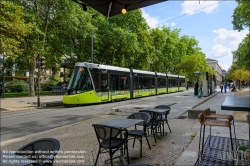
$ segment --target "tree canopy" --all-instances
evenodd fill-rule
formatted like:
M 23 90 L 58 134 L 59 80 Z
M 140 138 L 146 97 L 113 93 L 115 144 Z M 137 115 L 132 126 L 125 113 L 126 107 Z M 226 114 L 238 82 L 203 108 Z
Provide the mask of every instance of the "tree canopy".
M 21 6 L 16 5 L 12 3 L 7 2 L 6 0 L 2 0 L 0 3 L 0 53 L 4 53 L 14 59 L 23 52 L 20 46 L 21 42 L 24 40 L 24 36 L 28 35 L 32 27 L 32 23 L 28 22 L 29 23 L 25 22 L 24 17 L 24 13 Z
M 0 18 L 6 21 L 0 23 L 0 28 L 4 27 L 6 29 L 1 29 L 1 37 L 8 39 L 15 40 L 21 51 L 16 51 L 9 49 L 8 55 L 12 54 L 18 57 L 17 65 L 20 70 L 24 66 L 22 70 L 30 72 L 30 95 L 34 95 L 34 86 L 35 64 L 37 56 L 44 56 L 46 59 L 46 68 L 51 69 L 54 77 L 59 71 L 61 62 L 68 61 L 73 63 L 76 61 L 89 62 L 91 57 L 91 38 L 93 35 L 94 43 L 94 63 L 99 63 L 124 67 L 167 73 L 171 73 L 185 76 L 189 79 L 193 79 L 195 69 L 202 72 L 206 71 L 213 73 L 210 67 L 206 65 L 205 54 L 201 52 L 201 48 L 198 45 L 199 42 L 194 38 L 186 35 L 180 36 L 181 29 L 171 29 L 167 27 L 150 28 L 146 21 L 143 17 L 140 9 L 129 12 L 125 15 L 119 15 L 112 17 L 108 20 L 102 15 L 89 7 L 87 12 L 83 11 L 80 5 L 71 1 L 65 0 L 27 0 L 19 1 L 10 0 L 0 3 L 5 5 L 4 9 L 1 8 L 1 13 Z M 18 20 L 10 20 L 8 23 L 8 15 L 18 18 Z M 14 47 L 15 41 L 9 47 Z M 76 59 L 67 58 L 72 56 Z
M 238 4 L 238 5 L 235 9 L 233 15 L 233 20 L 232 22 L 234 26 L 234 29 L 240 31 L 244 29 L 245 28 L 250 28 L 250 1 L 248 0 L 236 0 Z

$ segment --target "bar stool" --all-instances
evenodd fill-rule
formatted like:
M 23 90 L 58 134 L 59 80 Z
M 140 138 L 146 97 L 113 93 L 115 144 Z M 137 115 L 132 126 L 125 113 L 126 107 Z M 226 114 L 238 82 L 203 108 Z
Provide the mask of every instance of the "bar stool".
M 218 114 L 212 114 L 210 108 L 208 108 L 203 111 L 203 112 L 205 116 L 205 119 L 214 119 L 218 120 L 216 119 L 224 120 L 228 120 L 230 123 L 231 125 L 231 121 L 234 128 L 235 141 L 236 143 L 236 135 L 235 131 L 234 118 L 232 115 Z M 236 145 L 236 150 L 237 148 L 237 143 Z M 211 126 L 210 129 L 211 131 Z M 210 146 L 210 141 L 209 144 Z
M 200 128 L 200 134 L 199 145 L 198 158 L 203 155 L 204 142 L 205 132 L 205 126 L 210 126 L 209 143 L 209 147 L 210 145 L 211 133 L 211 128 L 212 126 L 223 127 L 227 127 L 229 130 L 231 143 L 232 153 L 233 151 L 233 143 L 231 130 L 231 126 L 230 121 L 226 120 L 216 120 L 206 119 L 204 114 L 203 112 L 199 114 L 198 118 L 201 125 Z M 203 132 L 202 145 L 202 149 L 200 147 L 201 141 L 202 127 L 203 125 Z M 200 150 L 200 148 L 201 149 L 201 153 Z M 221 149 L 216 149 L 219 150 Z M 214 147 L 213 149 L 215 149 Z

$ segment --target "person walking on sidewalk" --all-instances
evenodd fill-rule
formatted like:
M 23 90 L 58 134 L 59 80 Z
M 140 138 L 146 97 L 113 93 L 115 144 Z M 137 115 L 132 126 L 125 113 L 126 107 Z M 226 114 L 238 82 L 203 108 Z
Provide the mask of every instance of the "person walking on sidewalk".
M 194 95 L 198 95 L 198 92 L 199 84 L 200 83 L 196 82 L 194 88 Z
M 223 83 L 220 84 L 221 94 L 223 91 Z
M 228 84 L 225 82 L 224 85 L 224 92 L 227 93 L 227 90 L 226 92 Z

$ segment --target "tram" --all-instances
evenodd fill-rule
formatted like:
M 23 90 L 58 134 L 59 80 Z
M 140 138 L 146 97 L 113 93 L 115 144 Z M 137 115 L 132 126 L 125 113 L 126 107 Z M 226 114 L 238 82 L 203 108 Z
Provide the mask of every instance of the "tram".
M 74 67 L 67 89 L 66 93 L 63 97 L 63 102 L 65 106 L 70 105 L 81 105 L 86 104 L 108 102 L 118 100 L 122 100 L 154 95 L 163 94 L 182 91 L 185 90 L 185 77 L 176 75 L 160 73 L 139 70 L 106 65 L 83 62 L 77 62 Z

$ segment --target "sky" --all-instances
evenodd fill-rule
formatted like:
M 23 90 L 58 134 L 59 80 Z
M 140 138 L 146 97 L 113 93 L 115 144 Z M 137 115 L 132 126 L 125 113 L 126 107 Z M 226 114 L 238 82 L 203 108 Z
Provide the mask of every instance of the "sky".
M 235 30 L 233 30 L 232 17 L 234 10 L 237 6 L 236 2 L 232 0 L 231 1 L 213 0 L 214 1 L 208 0 L 207 1 L 201 0 L 190 0 L 180 1 L 172 0 L 160 3 L 143 8 L 142 9 L 143 16 L 146 20 L 150 27 L 153 28 L 164 26 L 170 27 L 172 29 L 180 29 L 180 36 L 187 35 L 191 37 L 192 36 L 199 41 L 199 46 L 205 54 L 207 59 L 208 58 L 217 60 L 222 69 L 228 70 L 232 64 L 232 51 L 237 50 L 239 44 L 250 31 L 246 29 L 239 32 Z

